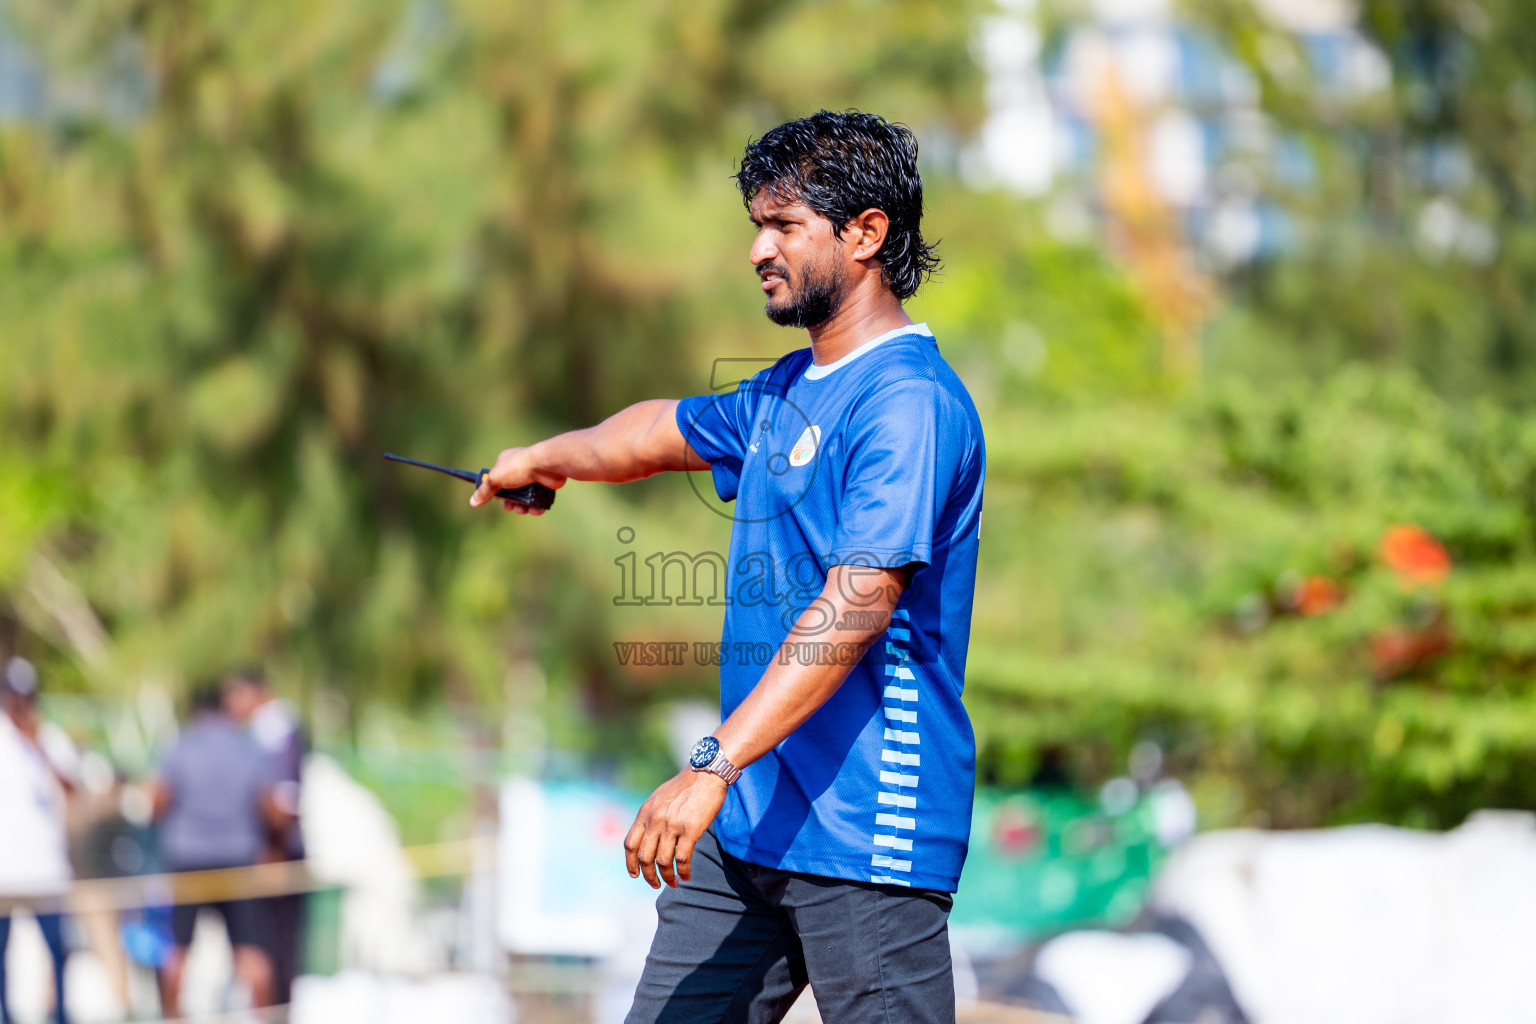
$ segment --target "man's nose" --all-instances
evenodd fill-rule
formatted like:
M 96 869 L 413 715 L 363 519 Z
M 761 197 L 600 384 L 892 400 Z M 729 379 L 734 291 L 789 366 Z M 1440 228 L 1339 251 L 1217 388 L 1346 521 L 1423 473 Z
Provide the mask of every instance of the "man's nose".
M 749 252 L 749 258 L 754 267 L 759 267 L 774 260 L 778 256 L 778 251 L 767 231 L 759 231 Z

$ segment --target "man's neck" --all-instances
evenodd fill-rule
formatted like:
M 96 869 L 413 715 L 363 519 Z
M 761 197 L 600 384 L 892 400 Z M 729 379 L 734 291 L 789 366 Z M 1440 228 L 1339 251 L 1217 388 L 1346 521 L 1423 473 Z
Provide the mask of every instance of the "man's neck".
M 882 285 L 869 282 L 846 299 L 837 313 L 823 323 L 809 329 L 814 364 L 820 366 L 835 362 L 864 343 L 892 330 L 912 324 L 898 298 Z

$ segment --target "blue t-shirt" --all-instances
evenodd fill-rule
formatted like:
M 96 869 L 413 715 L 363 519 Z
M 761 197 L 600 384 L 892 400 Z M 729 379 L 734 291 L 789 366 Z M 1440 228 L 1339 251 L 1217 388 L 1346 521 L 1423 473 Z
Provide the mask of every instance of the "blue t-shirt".
M 974 787 L 974 736 L 961 699 L 972 610 L 985 466 L 983 433 L 972 401 L 924 325 L 913 325 L 874 339 L 831 365 L 815 367 L 809 348 L 792 352 L 730 393 L 682 399 L 676 421 L 692 449 L 709 462 L 720 498 L 735 502 L 720 674 L 722 717 L 728 716 L 752 690 L 786 639 L 794 659 L 847 657 L 815 634 L 789 635 L 803 611 L 821 594 L 830 565 L 915 567 L 888 627 L 831 698 L 777 748 L 747 768 L 728 795 L 714 828 L 724 849 L 751 863 L 816 875 L 954 891 L 967 850 Z

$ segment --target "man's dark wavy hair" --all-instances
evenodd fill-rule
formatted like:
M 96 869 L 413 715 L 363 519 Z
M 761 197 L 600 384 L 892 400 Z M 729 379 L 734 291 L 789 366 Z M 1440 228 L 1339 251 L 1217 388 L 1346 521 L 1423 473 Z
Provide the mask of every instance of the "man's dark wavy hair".
M 784 123 L 748 145 L 735 178 L 747 207 L 761 190 L 789 203 L 797 201 L 830 220 L 839 239 L 847 223 L 865 210 L 877 207 L 889 217 L 889 232 L 879 255 L 883 282 L 899 299 L 906 300 L 940 265 L 933 245 L 924 244 L 920 229 L 922 213 L 922 184 L 917 165 L 918 146 L 914 134 L 905 126 L 871 114 L 854 111 L 838 113 L 822 110 L 812 115 Z

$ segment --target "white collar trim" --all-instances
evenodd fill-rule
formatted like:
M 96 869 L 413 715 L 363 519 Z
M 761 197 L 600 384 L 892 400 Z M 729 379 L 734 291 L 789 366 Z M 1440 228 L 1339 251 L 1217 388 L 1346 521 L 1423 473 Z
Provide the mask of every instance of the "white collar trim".
M 811 363 L 803 373 L 806 380 L 820 380 L 890 339 L 906 335 L 918 335 L 933 338 L 932 333 L 925 322 L 896 328 L 860 345 L 832 363 L 821 365 Z

